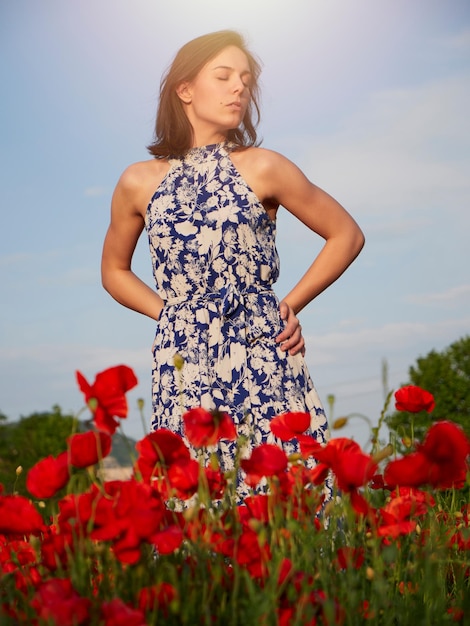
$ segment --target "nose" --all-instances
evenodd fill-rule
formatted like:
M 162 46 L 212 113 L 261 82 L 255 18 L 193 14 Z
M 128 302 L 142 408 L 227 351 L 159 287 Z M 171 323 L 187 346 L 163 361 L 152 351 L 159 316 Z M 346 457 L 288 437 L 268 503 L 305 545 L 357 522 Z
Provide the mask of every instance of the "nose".
M 235 75 L 234 81 L 234 85 L 233 89 L 234 93 L 241 93 L 247 88 L 244 82 L 243 81 L 241 76 L 239 76 Z

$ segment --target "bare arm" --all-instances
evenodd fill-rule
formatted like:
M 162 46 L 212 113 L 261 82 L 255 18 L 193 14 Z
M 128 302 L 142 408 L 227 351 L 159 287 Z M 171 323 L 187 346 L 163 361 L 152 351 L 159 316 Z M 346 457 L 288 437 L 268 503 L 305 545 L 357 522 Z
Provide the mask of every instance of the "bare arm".
M 146 185 L 142 185 L 139 174 L 138 166 L 131 166 L 121 177 L 114 192 L 111 207 L 111 222 L 106 235 L 103 248 L 101 268 L 102 280 L 103 285 L 113 298 L 123 305 L 156 320 L 158 319 L 163 307 L 163 302 L 156 292 L 147 285 L 132 272 L 131 265 L 132 257 L 139 237 L 144 227 L 143 209 L 145 202 Z
M 286 322 L 286 327 L 277 339 L 284 350 L 289 350 L 290 354 L 305 353 L 305 346 L 300 324 L 296 314 L 330 285 L 337 280 L 358 255 L 364 245 L 364 236 L 358 225 L 345 209 L 333 198 L 309 181 L 297 166 L 277 153 L 263 150 L 261 154 L 260 176 L 262 197 L 269 199 L 275 205 L 282 205 L 313 231 L 325 239 L 325 244 L 304 275 L 280 303 L 281 316 Z
M 275 153 L 270 153 L 270 185 L 272 197 L 313 231 L 326 240 L 322 249 L 302 278 L 283 300 L 297 313 L 323 291 L 339 278 L 360 252 L 364 243 L 364 236 L 358 225 L 345 209 L 332 197 L 309 181 L 301 171 L 290 161 Z

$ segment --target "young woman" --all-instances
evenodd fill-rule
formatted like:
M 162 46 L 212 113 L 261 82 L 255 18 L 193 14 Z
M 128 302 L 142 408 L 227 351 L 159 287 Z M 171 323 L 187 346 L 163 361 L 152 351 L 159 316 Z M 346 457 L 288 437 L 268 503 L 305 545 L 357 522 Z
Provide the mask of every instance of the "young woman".
M 110 225 L 105 240 L 102 261 L 103 287 L 120 303 L 158 321 L 154 345 L 153 396 L 153 426 L 183 433 L 182 412 L 198 406 L 227 412 L 234 420 L 239 434 L 250 440 L 247 446 L 276 441 L 269 430 L 270 419 L 287 411 L 311 413 L 311 431 L 320 443 L 328 438 L 327 420 L 304 362 L 304 342 L 297 314 L 341 275 L 362 249 L 364 237 L 354 220 L 333 198 L 310 182 L 292 162 L 275 152 L 257 147 L 255 125 L 259 121 L 258 92 L 259 65 L 238 33 L 231 31 L 221 31 L 197 38 L 181 48 L 162 82 L 154 143 L 149 147 L 153 159 L 131 165 L 121 176 L 113 196 Z M 280 270 L 275 246 L 276 214 L 281 205 L 326 241 L 321 251 L 294 288 L 279 302 L 272 289 Z M 144 226 L 148 233 L 157 291 L 152 290 L 132 272 L 131 261 L 136 244 Z M 220 448 L 222 468 L 232 468 L 236 443 L 228 443 Z M 177 353 L 185 362 L 181 371 L 174 366 Z M 283 444 L 289 454 L 296 446 Z

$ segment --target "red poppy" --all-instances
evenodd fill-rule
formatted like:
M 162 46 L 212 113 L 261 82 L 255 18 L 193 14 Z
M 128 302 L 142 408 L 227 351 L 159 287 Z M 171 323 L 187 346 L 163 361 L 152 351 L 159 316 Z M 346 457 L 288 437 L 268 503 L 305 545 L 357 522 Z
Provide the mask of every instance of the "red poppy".
M 87 623 L 90 618 L 90 607 L 91 603 L 89 599 L 81 597 L 75 590 L 72 585 L 70 579 L 65 579 L 53 578 L 41 583 L 33 598 L 31 603 L 41 623 L 45 622 L 59 626 L 72 626 Z
M 353 451 L 347 450 L 337 455 L 331 467 L 336 477 L 336 479 L 339 489 L 345 492 L 349 492 L 360 487 L 369 482 L 376 472 L 377 465 L 370 456 L 360 451 Z
M 360 492 L 353 488 L 350 492 L 350 500 L 353 510 L 357 513 L 362 516 L 367 516 L 370 520 L 374 520 L 376 513 L 375 508 L 371 507 L 369 503 Z
M 320 464 L 316 464 L 313 469 L 308 468 L 303 464 L 293 463 L 288 466 L 287 472 L 280 475 L 279 478 L 279 495 L 284 501 L 288 501 L 292 505 L 293 500 L 299 498 L 305 491 L 306 485 L 315 484 L 314 481 L 315 476 L 317 476 L 316 471 Z
M 270 425 L 272 433 L 282 441 L 288 441 L 305 432 L 310 427 L 311 419 L 311 415 L 306 412 L 288 412 L 272 419 Z
M 292 562 L 285 558 L 281 565 L 278 585 L 284 587 L 279 599 L 279 606 L 277 610 L 278 626 L 289 626 L 296 621 L 297 616 L 302 614 L 302 625 L 307 626 L 317 626 L 317 624 L 343 624 L 345 620 L 345 612 L 334 598 L 328 602 L 324 590 L 313 590 L 314 578 L 306 572 L 293 570 Z M 329 605 L 328 609 L 334 611 L 332 615 L 324 609 Z M 309 614 L 308 619 L 305 614 Z
M 212 499 L 218 499 L 222 497 L 225 489 L 227 485 L 227 480 L 223 473 L 219 470 L 215 470 L 209 467 L 204 468 L 205 478 L 206 479 L 210 497 Z
M 75 434 L 67 439 L 70 456 L 70 461 L 72 465 L 78 468 L 84 468 L 94 465 L 107 456 L 111 450 L 112 442 L 111 436 L 105 432 L 88 431 L 88 432 Z
M 410 385 L 401 388 L 395 392 L 395 406 L 396 410 L 417 413 L 424 410 L 431 413 L 435 406 L 434 396 L 429 392 L 417 386 Z
M 301 453 L 304 458 L 308 458 L 312 456 L 316 457 L 316 453 L 324 447 L 324 446 L 317 441 L 313 436 L 305 435 L 298 435 L 297 439 L 300 445 L 300 449 Z
M 423 444 L 418 445 L 417 451 L 402 458 L 390 462 L 385 469 L 384 478 L 387 484 L 393 486 L 398 485 L 416 487 L 426 484 L 442 489 L 453 487 L 459 488 L 463 486 L 467 471 L 467 459 L 469 448 L 469 442 L 463 430 L 460 426 L 448 421 L 434 423 L 427 433 Z
M 0 570 L 5 573 L 14 571 L 18 566 L 31 565 L 37 562 L 37 558 L 36 552 L 31 544 L 23 539 L 8 539 L 4 536 L 0 535 Z
M 375 611 L 371 609 L 369 600 L 363 600 L 361 605 L 359 606 L 358 611 L 360 615 L 360 617 L 366 620 L 370 620 L 375 619 L 376 615 Z
M 329 466 L 323 463 L 317 463 L 313 468 L 309 470 L 309 482 L 315 485 L 320 485 L 324 483 L 328 476 L 330 472 Z
M 456 549 L 462 551 L 470 551 L 470 536 L 463 530 L 456 530 L 450 537 L 449 542 L 449 546 L 453 546 Z
M 11 535 L 26 535 L 32 533 L 36 533 L 42 530 L 44 526 L 44 521 L 32 503 L 24 497 L 19 495 L 5 496 L 0 495 L 0 534 Z
M 448 608 L 446 612 L 449 615 L 453 622 L 459 622 L 464 623 L 465 614 L 467 614 L 465 610 L 461 608 L 456 606 L 453 606 Z
M 92 412 L 97 429 L 113 434 L 119 424 L 117 418 L 127 418 L 128 407 L 125 393 L 137 385 L 138 381 L 132 369 L 124 365 L 119 365 L 105 370 L 97 374 L 94 382 L 91 386 L 79 371 L 75 372 L 80 389 L 84 393 L 87 404 Z
M 194 447 L 198 448 L 206 446 L 215 445 L 220 439 L 235 440 L 237 435 L 234 423 L 232 419 L 228 414 L 214 410 L 208 411 L 199 406 L 188 411 L 183 415 L 183 419 L 185 427 L 185 434 L 188 440 Z
M 36 498 L 49 498 L 53 496 L 66 485 L 70 477 L 68 459 L 68 452 L 64 452 L 55 457 L 49 456 L 41 460 L 30 469 L 27 475 L 26 482 L 26 486 L 29 492 Z
M 158 553 L 163 555 L 175 552 L 181 545 L 184 539 L 183 530 L 173 523 L 160 531 L 152 535 L 152 544 L 155 546 Z
M 428 512 L 430 508 L 434 507 L 436 503 L 434 497 L 429 493 L 413 488 L 400 486 L 400 487 L 392 491 L 390 495 L 391 499 L 385 508 L 390 512 L 394 511 L 398 509 L 401 511 L 408 507 L 411 515 L 423 516 Z
M 395 538 L 402 534 L 407 534 L 415 529 L 417 524 L 416 517 L 423 516 L 428 512 L 430 507 L 434 506 L 435 502 L 432 496 L 422 491 L 401 486 L 398 490 L 391 493 L 392 499 L 383 507 L 379 511 L 377 531 L 378 535 L 382 536 Z
M 134 564 L 140 559 L 142 543 L 158 544 L 162 551 L 172 551 L 181 545 L 182 534 L 174 522 L 167 519 L 165 503 L 160 496 L 150 485 L 132 479 L 127 481 L 112 481 L 104 484 L 104 495 L 93 486 L 89 492 L 81 495 L 78 501 L 78 516 L 81 523 L 92 524 L 91 538 L 98 541 L 111 541 L 114 552 L 119 560 L 124 563 Z M 172 531 L 171 536 L 163 537 L 162 533 Z
M 362 453 L 361 447 L 354 441 L 348 438 L 341 437 L 330 440 L 326 445 L 318 445 L 318 449 L 312 453 L 312 456 L 319 461 L 326 464 L 331 467 L 341 455 L 347 452 L 356 453 Z
M 369 485 L 371 489 L 378 490 L 383 490 L 388 489 L 388 486 L 385 484 L 383 475 L 378 473 L 373 476 L 370 481 Z
M 170 603 L 178 597 L 177 591 L 175 587 L 169 583 L 162 582 L 149 587 L 144 587 L 140 589 L 138 596 L 138 606 L 141 611 L 146 612 L 152 612 L 163 609 L 163 613 L 167 615 L 166 609 Z
M 426 434 L 423 444 L 418 447 L 427 457 L 431 461 L 442 464 L 454 464 L 458 465 L 465 464 L 466 459 L 470 451 L 470 443 L 463 430 L 458 424 L 449 421 L 444 420 L 434 423 Z
M 180 459 L 182 460 L 175 461 L 169 468 L 167 473 L 169 485 L 175 490 L 176 496 L 182 499 L 188 499 L 198 491 L 199 481 L 199 463 L 193 459 Z
M 244 502 L 245 507 L 240 510 L 240 515 L 246 514 L 247 519 L 254 518 L 268 524 L 273 515 L 272 496 L 265 494 L 256 494 L 256 495 L 245 498 Z
M 398 519 L 384 512 L 381 513 L 382 521 L 377 530 L 377 535 L 389 538 L 396 538 L 401 535 L 406 535 L 414 531 L 417 525 L 417 521 L 408 518 Z
M 246 483 L 252 486 L 256 486 L 263 477 L 268 477 L 280 474 L 286 470 L 288 464 L 288 460 L 284 451 L 276 445 L 270 444 L 262 444 L 253 450 L 250 458 L 241 460 L 241 467 L 246 473 Z
M 343 569 L 353 568 L 359 570 L 362 566 L 365 560 L 365 554 L 364 547 L 357 548 L 349 546 L 343 546 L 337 549 L 337 561 L 340 568 Z
M 101 606 L 101 619 L 100 623 L 104 626 L 147 626 L 147 624 L 144 613 L 139 609 L 135 609 L 125 603 L 120 598 L 116 598 L 110 601 L 104 602 Z
M 31 591 L 39 586 L 43 580 L 43 574 L 34 564 L 29 566 L 16 569 L 13 573 L 16 588 L 25 596 L 28 596 Z M 17 623 L 24 624 L 25 621 L 18 619 L 19 620 L 12 623 Z
M 261 578 L 267 574 L 267 566 L 271 559 L 270 545 L 266 542 L 261 542 L 256 532 L 250 529 L 245 527 L 241 535 L 236 542 L 234 546 L 234 557 L 238 564 L 246 568 L 253 578 Z
M 80 507 L 82 499 L 89 496 L 90 492 L 83 494 L 77 494 L 71 493 L 64 496 L 58 503 L 59 509 L 59 526 L 62 527 L 62 525 L 70 520 L 79 519 L 80 513 Z M 91 499 L 88 514 L 83 518 L 85 522 L 90 518 L 91 514 L 92 498 Z
M 60 566 L 65 567 L 70 554 L 74 549 L 75 543 L 71 525 L 67 522 L 60 524 L 60 528 L 54 525 L 49 526 L 43 533 L 41 544 L 41 561 L 49 570 L 54 571 Z
M 330 440 L 326 446 L 319 446 L 318 449 L 312 451 L 311 455 L 321 463 L 316 473 L 320 476 L 324 476 L 326 467 L 330 468 L 335 475 L 338 486 L 342 491 L 351 492 L 370 481 L 374 475 L 377 468 L 377 464 L 370 455 L 363 453 L 359 445 L 353 440 L 346 438 L 338 438 Z
M 183 440 L 180 436 L 166 429 L 160 429 L 151 433 L 135 444 L 139 455 L 136 465 L 137 471 L 141 474 L 143 479 L 148 482 L 155 475 L 160 475 L 159 468 L 166 470 L 174 462 L 190 458 L 190 452 Z

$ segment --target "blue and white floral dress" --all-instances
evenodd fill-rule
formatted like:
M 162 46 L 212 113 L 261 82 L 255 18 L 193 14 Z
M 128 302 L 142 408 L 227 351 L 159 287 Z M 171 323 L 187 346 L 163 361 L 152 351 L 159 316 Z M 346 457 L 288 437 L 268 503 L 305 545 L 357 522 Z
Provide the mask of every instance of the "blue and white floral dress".
M 274 416 L 290 411 L 311 412 L 311 434 L 321 443 L 328 439 L 327 419 L 301 354 L 291 356 L 281 350 L 274 340 L 284 327 L 279 312 L 279 302 L 271 287 L 279 276 L 279 260 L 275 245 L 276 225 L 235 167 L 230 157 L 232 147 L 228 142 L 190 149 L 183 157 L 169 159 L 170 169 L 152 198 L 145 215 L 157 292 L 165 303 L 158 324 L 154 346 L 153 393 L 153 429 L 166 428 L 182 435 L 182 412 L 198 406 L 227 412 L 236 423 L 239 435 L 247 437 L 253 446 L 262 443 L 280 443 L 270 432 L 270 421 Z M 223 470 L 233 469 L 236 442 L 222 442 L 218 448 Z M 181 372 L 175 368 L 174 358 L 178 353 L 185 361 Z M 286 443 L 282 445 L 288 454 L 297 451 L 295 443 Z

